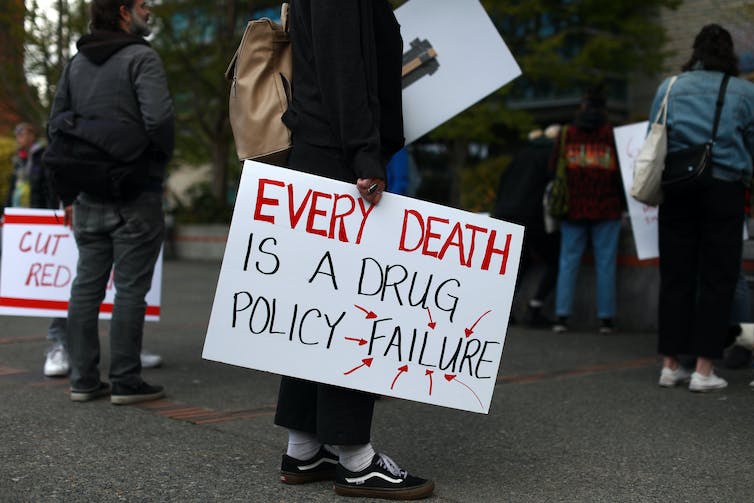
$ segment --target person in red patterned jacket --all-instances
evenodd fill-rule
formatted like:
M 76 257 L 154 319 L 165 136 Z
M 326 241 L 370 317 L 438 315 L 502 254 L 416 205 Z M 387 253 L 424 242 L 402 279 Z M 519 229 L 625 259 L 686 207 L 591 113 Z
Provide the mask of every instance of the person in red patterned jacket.
M 601 322 L 600 333 L 607 334 L 613 332 L 616 309 L 616 261 L 621 218 L 625 203 L 623 198 L 612 127 L 607 120 L 606 99 L 601 86 L 597 86 L 587 92 L 573 123 L 563 130 L 565 137 L 562 150 L 558 141 L 551 159 L 551 167 L 553 171 L 559 156 L 565 156 L 567 163 L 567 182 L 569 194 L 569 208 L 567 217 L 561 221 L 561 241 L 558 277 L 556 291 L 556 314 L 558 319 L 552 329 L 557 332 L 565 332 L 568 328 L 568 319 L 571 314 L 577 277 L 583 253 L 590 238 L 595 262 L 597 289 L 597 314 Z

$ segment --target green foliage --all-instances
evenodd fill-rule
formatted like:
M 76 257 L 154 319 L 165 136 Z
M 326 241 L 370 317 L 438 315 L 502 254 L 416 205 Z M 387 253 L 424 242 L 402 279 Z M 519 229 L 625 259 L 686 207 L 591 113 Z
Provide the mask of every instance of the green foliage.
M 676 8 L 682 0 L 618 0 L 611 2 L 593 0 L 481 0 L 522 70 L 522 77 L 481 101 L 431 133 L 430 138 L 434 141 L 486 142 L 496 150 L 506 151 L 534 125 L 533 117 L 524 110 L 510 108 L 508 104 L 515 88 L 545 88 L 561 94 L 578 93 L 587 85 L 601 80 L 625 82 L 633 71 L 651 74 L 658 71 L 666 54 L 660 49 L 665 41 L 665 34 L 656 14 L 661 7 Z M 465 172 L 470 164 L 465 156 L 451 158 L 451 170 L 461 173 L 456 181 L 462 185 L 459 189 L 451 184 L 449 192 L 449 204 L 465 207 L 481 195 L 474 176 Z
M 532 80 L 548 79 L 562 86 L 579 85 L 612 75 L 624 76 L 633 71 L 642 71 L 650 75 L 661 69 L 662 60 L 667 55 L 661 49 L 666 39 L 657 14 L 660 8 L 677 8 L 682 0 L 618 0 L 610 2 L 599 0 L 526 0 L 484 0 L 484 4 L 527 77 Z
M 17 146 L 14 138 L 4 137 L 0 137 L 0 197 L 3 202 L 7 199 L 12 169 L 12 158 L 17 149 Z
M 224 77 L 225 71 L 238 45 L 247 22 L 257 9 L 280 6 L 280 1 L 260 0 L 254 1 L 228 0 L 209 2 L 202 0 L 170 0 L 155 6 L 155 36 L 152 43 L 164 62 L 176 110 L 177 133 L 175 159 L 191 164 L 209 163 L 213 166 L 210 193 L 218 206 L 227 206 L 225 195 L 238 165 L 228 115 L 228 102 L 229 84 Z
M 194 185 L 187 192 L 188 203 L 183 204 L 179 201 L 174 209 L 175 218 L 178 223 L 229 223 L 232 215 L 232 208 L 223 201 L 217 199 L 212 193 L 210 184 L 206 182 Z
M 461 207 L 467 211 L 478 212 L 489 212 L 493 209 L 501 176 L 511 161 L 511 157 L 507 155 L 500 155 L 478 163 L 463 170 L 461 174 L 461 182 L 464 189 L 461 194 Z
M 25 120 L 42 127 L 46 123 L 57 83 L 62 71 L 70 56 L 71 44 L 85 32 L 87 24 L 86 2 L 82 0 L 69 0 L 53 3 L 53 9 L 42 9 L 36 0 L 26 3 L 26 10 L 23 23 L 12 28 L 21 30 L 24 48 L 22 78 L 5 82 L 8 94 Z M 34 76 L 33 82 L 29 82 L 27 75 Z M 8 69 L 0 69 L 0 74 L 6 74 Z M 5 16 L 0 12 L 0 18 Z M 0 19 L 0 25 L 4 22 Z

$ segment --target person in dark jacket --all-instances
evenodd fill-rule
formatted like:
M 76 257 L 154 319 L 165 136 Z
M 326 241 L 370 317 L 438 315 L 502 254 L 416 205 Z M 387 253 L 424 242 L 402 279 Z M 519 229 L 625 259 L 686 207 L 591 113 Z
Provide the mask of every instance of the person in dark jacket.
M 71 401 L 88 401 L 110 394 L 112 404 L 129 404 L 164 397 L 164 388 L 143 382 L 140 355 L 146 306 L 145 297 L 151 286 L 155 264 L 160 252 L 164 233 L 162 195 L 166 164 L 172 156 L 174 137 L 174 115 L 165 72 L 160 58 L 143 37 L 149 34 L 148 20 L 151 13 L 143 0 L 93 0 L 90 5 L 91 31 L 77 42 L 79 52 L 66 67 L 58 85 L 52 106 L 50 123 L 54 125 L 56 117 L 71 111 L 86 120 L 116 121 L 121 127 L 132 127 L 135 135 L 146 135 L 150 142 L 139 161 L 144 174 L 137 193 L 118 199 L 107 199 L 85 192 L 61 195 L 65 206 L 67 223 L 71 221 L 79 253 L 76 276 L 72 285 L 68 314 L 68 340 L 71 368 Z M 110 384 L 101 380 L 99 368 L 100 352 L 98 325 L 98 313 L 112 269 L 116 293 L 110 326 Z M 50 127 L 52 141 L 59 132 Z M 127 142 L 131 137 L 121 137 L 115 141 Z
M 17 153 L 13 158 L 13 169 L 6 203 L 6 207 L 36 208 L 57 209 L 60 204 L 52 189 L 49 173 L 41 160 L 45 149 L 43 143 L 38 141 L 35 127 L 28 123 L 21 123 L 16 126 L 15 133 L 18 149 Z M 65 341 L 66 327 L 66 318 L 53 318 L 49 324 L 47 338 L 51 344 L 47 351 L 43 368 L 44 375 L 48 377 L 63 377 L 68 375 L 69 369 L 69 359 Z
M 293 100 L 283 119 L 292 132 L 293 143 L 288 165 L 293 169 L 355 184 L 362 197 L 372 204 L 378 203 L 385 188 L 386 166 L 392 155 L 403 146 L 401 87 L 402 41 L 398 24 L 387 0 L 340 0 L 318 1 L 292 0 L 290 12 L 290 31 L 293 50 Z M 428 497 L 435 485 L 430 481 L 410 475 L 384 454 L 375 453 L 370 436 L 374 399 L 372 394 L 283 376 L 280 388 L 275 423 L 288 429 L 289 443 L 281 464 L 281 482 L 294 484 L 333 479 L 335 492 L 343 495 L 401 499 Z
M 540 261 L 544 267 L 544 272 L 538 283 L 534 295 L 527 303 L 527 322 L 530 326 L 539 327 L 550 326 L 552 322 L 541 313 L 545 301 L 555 286 L 557 278 L 560 237 L 559 232 L 548 232 L 545 228 L 543 201 L 545 189 L 551 177 L 548 167 L 554 144 L 554 140 L 558 137 L 560 129 L 559 125 L 551 125 L 544 131 L 537 129 L 530 132 L 527 144 L 517 152 L 501 176 L 493 216 L 497 218 L 525 226 L 526 230 L 521 258 L 521 264 L 518 279 L 519 283 L 535 261 Z

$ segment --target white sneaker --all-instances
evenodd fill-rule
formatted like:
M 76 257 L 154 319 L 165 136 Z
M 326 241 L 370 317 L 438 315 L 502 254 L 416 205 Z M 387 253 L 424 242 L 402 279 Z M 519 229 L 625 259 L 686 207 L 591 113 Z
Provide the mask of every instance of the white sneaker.
M 713 371 L 707 377 L 697 372 L 692 373 L 689 385 L 689 390 L 696 392 L 704 392 L 720 390 L 727 387 L 727 381 L 717 376 Z
M 735 341 L 735 345 L 740 346 L 751 351 L 754 349 L 754 324 L 750 323 L 740 323 L 741 330 L 741 334 L 738 335 Z
M 70 368 L 69 360 L 67 352 L 62 344 L 56 344 L 47 352 L 44 368 L 44 375 L 48 377 L 62 377 L 68 375 Z
M 154 368 L 159 367 L 162 363 L 162 357 L 159 355 L 143 349 L 140 355 L 141 364 L 142 368 Z
M 680 384 L 689 382 L 692 374 L 681 366 L 678 366 L 674 371 L 668 367 L 662 367 L 660 378 L 658 384 L 662 387 L 674 387 Z

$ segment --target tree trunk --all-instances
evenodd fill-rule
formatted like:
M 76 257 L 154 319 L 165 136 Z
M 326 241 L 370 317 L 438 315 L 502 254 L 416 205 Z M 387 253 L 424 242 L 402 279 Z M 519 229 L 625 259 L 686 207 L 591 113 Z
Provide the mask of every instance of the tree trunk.
M 218 135 L 215 140 L 213 147 L 211 188 L 213 197 L 220 203 L 227 206 L 228 168 L 229 144 L 228 138 L 224 135 Z

